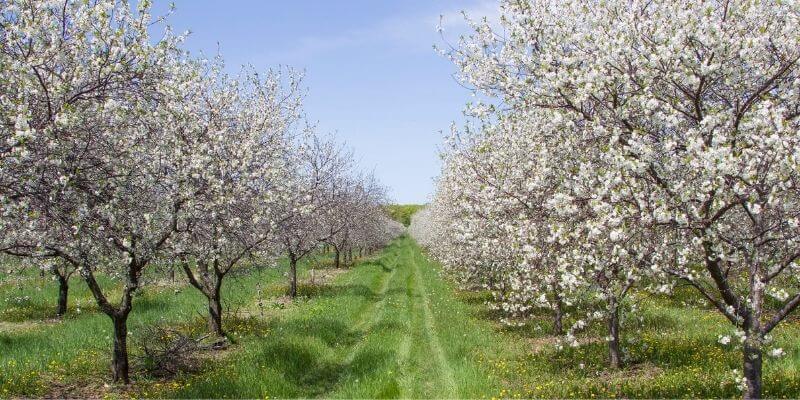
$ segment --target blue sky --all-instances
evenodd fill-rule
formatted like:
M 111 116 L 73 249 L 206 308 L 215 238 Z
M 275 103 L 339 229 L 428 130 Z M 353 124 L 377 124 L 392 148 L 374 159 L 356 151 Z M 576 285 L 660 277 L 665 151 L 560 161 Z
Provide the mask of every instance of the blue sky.
M 192 31 L 186 46 L 193 52 L 203 51 L 208 55 L 216 54 L 218 45 L 229 69 L 236 72 L 243 63 L 264 69 L 281 65 L 305 70 L 307 93 L 304 109 L 323 133 L 332 133 L 352 147 L 361 168 L 374 171 L 380 180 L 389 187 L 392 200 L 402 203 L 421 203 L 427 200 L 433 189 L 433 179 L 439 172 L 438 147 L 441 142 L 441 131 L 448 131 L 452 121 L 460 121 L 462 107 L 471 95 L 452 78 L 456 67 L 432 49 L 433 44 L 444 44 L 436 29 L 440 15 L 444 15 L 444 34 L 448 41 L 455 43 L 459 34 L 467 29 L 459 11 L 464 10 L 473 18 L 497 13 L 494 0 L 451 0 L 339 1 L 175 0 L 176 12 L 168 19 L 176 31 Z M 163 13 L 170 3 L 156 0 L 155 13 Z

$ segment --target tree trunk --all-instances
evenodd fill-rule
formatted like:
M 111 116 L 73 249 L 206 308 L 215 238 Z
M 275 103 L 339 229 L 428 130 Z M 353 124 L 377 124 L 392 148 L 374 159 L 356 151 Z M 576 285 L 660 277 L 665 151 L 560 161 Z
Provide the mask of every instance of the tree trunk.
M 58 280 L 59 286 L 59 293 L 56 314 L 57 317 L 61 317 L 66 314 L 67 310 L 68 302 L 68 293 L 69 287 L 68 278 L 67 278 L 59 273 L 56 274 Z
M 297 295 L 297 261 L 294 257 L 290 257 L 290 287 L 289 296 L 294 299 Z
M 563 307 L 562 302 L 560 296 L 557 296 L 554 315 L 554 333 L 557 335 L 563 335 Z
M 609 348 L 610 364 L 611 368 L 616 369 L 620 368 L 622 365 L 620 354 L 620 337 L 619 333 L 620 329 L 619 316 L 619 311 L 616 305 L 614 305 L 611 312 L 608 322 L 609 336 L 610 337 L 609 344 Z
M 762 379 L 762 351 L 760 347 L 751 343 L 751 339 L 749 338 L 744 342 L 743 353 L 744 362 L 743 367 L 744 377 L 747 384 L 744 397 L 746 399 L 761 399 Z
M 215 293 L 208 297 L 209 319 L 209 331 L 218 336 L 224 336 L 224 332 L 222 326 L 222 309 L 220 295 L 218 288 Z
M 122 381 L 125 385 L 130 383 L 129 374 L 129 369 L 127 345 L 127 315 L 123 316 L 112 316 L 114 327 L 113 358 L 112 363 L 113 381 L 118 382 Z
M 749 283 L 750 289 L 749 308 L 744 319 L 744 329 L 746 336 L 743 346 L 743 371 L 745 380 L 747 385 L 744 396 L 745 399 L 760 399 L 762 388 L 762 360 L 763 336 L 760 322 L 763 308 L 764 292 L 764 285 L 761 285 L 762 280 L 760 270 L 763 268 L 757 263 L 750 263 Z
M 336 269 L 340 268 L 340 252 L 338 248 L 335 249 L 334 266 Z

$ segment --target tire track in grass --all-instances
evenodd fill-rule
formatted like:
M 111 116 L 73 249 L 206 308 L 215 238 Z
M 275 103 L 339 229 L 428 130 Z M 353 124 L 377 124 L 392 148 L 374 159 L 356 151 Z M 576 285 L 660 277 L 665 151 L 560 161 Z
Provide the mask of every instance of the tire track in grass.
M 389 297 L 389 290 L 399 268 L 398 257 L 395 253 L 387 257 L 382 257 L 382 262 L 377 265 L 369 266 L 372 268 L 377 267 L 381 269 L 377 278 L 369 286 L 372 295 L 365 306 L 360 310 L 357 319 L 351 324 L 350 332 L 357 332 L 360 337 L 358 341 L 354 344 L 339 358 L 341 367 L 344 373 L 342 380 L 333 388 L 322 397 L 342 397 L 342 393 L 348 393 L 345 397 L 373 397 L 374 393 L 370 391 L 368 396 L 358 386 L 359 379 L 366 377 L 368 381 L 369 377 L 359 375 L 357 364 L 363 351 L 368 351 L 375 338 L 373 329 L 381 322 L 387 312 L 387 304 Z
M 365 294 L 363 300 L 355 313 L 345 322 L 348 327 L 348 333 L 357 336 L 356 341 L 337 352 L 334 361 L 338 371 L 336 381 L 322 392 L 312 397 L 333 398 L 342 398 L 341 392 L 357 388 L 360 377 L 354 369 L 354 364 L 357 360 L 360 353 L 369 342 L 373 326 L 379 321 L 389 284 L 394 276 L 396 268 L 391 268 L 391 265 L 396 265 L 394 258 L 382 256 L 383 261 L 392 269 L 387 272 L 387 267 L 367 261 L 364 265 L 358 267 L 350 272 L 350 276 L 355 278 L 362 274 L 375 274 L 363 284 L 370 294 Z M 338 282 L 339 285 L 345 284 L 351 284 L 351 282 Z M 343 397 L 355 397 L 351 395 Z
M 419 268 L 418 258 L 422 254 L 412 251 L 408 260 L 412 267 L 412 272 L 415 276 L 416 288 L 420 295 L 424 317 L 425 334 L 428 338 L 429 346 L 434 354 L 437 363 L 443 390 L 442 397 L 451 399 L 459 397 L 453 371 L 446 357 L 444 350 L 439 341 L 435 321 L 430 306 L 429 294 L 422 278 Z
M 397 352 L 397 361 L 398 369 L 397 373 L 399 377 L 398 382 L 402 383 L 399 387 L 399 394 L 398 398 L 410 398 L 407 388 L 407 380 L 402 375 L 400 371 L 406 368 L 410 354 L 411 346 L 411 336 L 409 333 L 410 328 L 411 328 L 409 323 L 405 324 L 406 331 L 402 340 L 400 341 Z
M 398 397 L 402 399 L 412 397 L 412 392 L 409 390 L 411 386 L 411 378 L 408 373 L 408 366 L 411 353 L 412 343 L 412 331 L 413 327 L 411 306 L 410 302 L 412 298 L 406 291 L 402 294 L 398 291 L 397 313 L 402 313 L 404 318 L 403 323 L 402 338 L 398 343 L 396 354 L 396 369 L 395 373 L 399 384 Z M 397 278 L 401 280 L 398 289 L 406 287 L 407 278 L 410 277 L 410 269 L 407 263 L 402 264 L 398 263 L 398 268 L 403 268 L 402 275 Z
M 383 310 L 389 285 L 395 275 L 397 268 L 397 259 L 395 256 L 391 268 L 391 272 L 383 274 L 383 278 L 379 290 L 375 295 L 378 300 L 368 305 L 362 313 L 358 321 L 354 324 L 353 329 L 362 331 L 364 335 L 360 341 L 355 345 L 351 349 L 347 356 L 343 361 L 346 366 L 350 366 L 363 346 L 371 329 L 380 318 L 381 312 Z

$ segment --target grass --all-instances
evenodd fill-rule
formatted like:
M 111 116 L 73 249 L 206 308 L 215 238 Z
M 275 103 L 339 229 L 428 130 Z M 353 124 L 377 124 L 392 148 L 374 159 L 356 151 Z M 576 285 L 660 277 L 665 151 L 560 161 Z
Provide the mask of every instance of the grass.
M 548 315 L 543 314 L 520 327 L 505 327 L 493 323 L 504 344 L 502 354 L 486 354 L 484 362 L 505 384 L 497 397 L 538 398 L 730 398 L 742 397 L 736 385 L 734 370 L 741 370 L 741 352 L 731 346 L 718 344 L 719 335 L 731 335 L 732 327 L 721 315 L 707 307 L 692 290 L 680 290 L 676 298 L 643 296 L 637 299 L 641 320 L 627 320 L 623 328 L 626 367 L 616 372 L 607 368 L 607 346 L 602 338 L 605 334 L 601 327 L 593 327 L 584 341 L 589 343 L 576 348 L 555 349 Z M 800 332 L 800 322 L 796 317 L 781 326 L 773 333 L 775 346 L 783 348 L 788 354 L 778 360 L 765 357 L 763 396 L 770 398 L 797 398 L 800 393 L 800 343 L 796 340 Z M 466 303 L 474 304 L 473 313 L 489 322 L 498 317 L 481 306 L 487 298 L 481 293 L 458 292 L 457 297 Z
M 493 332 L 489 329 L 464 329 L 468 319 L 467 306 L 455 300 L 449 287 L 441 281 L 410 239 L 401 239 L 387 248 L 379 257 L 361 262 L 352 271 L 340 276 L 334 284 L 321 290 L 259 326 L 255 335 L 243 342 L 239 350 L 202 374 L 189 376 L 178 384 L 179 389 L 167 388 L 163 391 L 144 394 L 162 397 L 316 397 L 337 398 L 480 397 L 500 382 L 487 376 L 475 359 L 475 350 L 492 344 Z
M 21 282 L 11 273 L 0 280 L 0 397 L 84 394 L 86 386 L 95 394 L 125 397 L 209 398 L 226 397 L 426 398 L 559 397 L 601 398 L 618 397 L 739 397 L 731 371 L 741 366 L 739 352 L 717 343 L 718 335 L 731 333 L 727 323 L 697 300 L 691 291 L 681 292 L 680 299 L 640 297 L 642 321 L 628 321 L 623 332 L 627 351 L 627 367 L 621 371 L 607 371 L 605 344 L 600 340 L 574 349 L 556 350 L 546 315 L 519 327 L 503 327 L 485 304 L 486 294 L 457 291 L 439 273 L 439 266 L 429 261 L 411 239 L 403 237 L 372 258 L 363 259 L 351 269 L 322 284 L 309 284 L 308 266 L 322 264 L 318 259 L 303 266 L 301 298 L 288 303 L 280 299 L 285 290 L 284 267 L 260 269 L 257 273 L 237 279 L 224 287 L 229 306 L 240 311 L 225 322 L 235 343 L 229 350 L 209 354 L 200 371 L 161 381 L 136 373 L 134 386 L 125 390 L 103 388 L 108 376 L 110 340 L 108 318 L 97 313 L 86 289 L 73 280 L 70 316 L 61 322 L 41 322 L 50 313 L 55 295 L 55 284 L 29 275 Z M 181 286 L 148 289 L 138 298 L 130 321 L 133 334 L 147 324 L 164 323 L 204 331 L 204 300 L 193 291 Z M 800 324 L 796 318 L 775 331 L 776 344 L 788 353 L 782 359 L 767 359 L 765 367 L 765 397 L 797 397 L 800 392 Z M 74 308 L 78 300 L 83 306 L 79 315 Z
M 57 284 L 47 275 L 40 277 L 37 271 L 8 275 L 0 283 L 0 397 L 17 396 L 43 396 L 62 387 L 66 389 L 87 384 L 101 385 L 110 377 L 110 350 L 112 346 L 112 328 L 109 318 L 98 310 L 86 285 L 77 276 L 71 280 L 68 314 L 60 321 L 48 319 L 54 315 Z M 175 285 L 154 286 L 146 287 L 136 296 L 128 324 L 130 333 L 129 345 L 132 355 L 136 355 L 137 332 L 146 326 L 156 324 L 186 325 L 195 330 L 205 329 L 206 302 L 197 291 L 182 283 Z M 284 265 L 277 268 L 259 268 L 253 275 L 229 278 L 223 287 L 224 306 L 230 311 L 247 307 L 256 297 L 256 289 L 261 286 L 266 290 L 280 291 L 284 286 Z M 230 320 L 232 334 L 237 335 L 235 320 Z M 113 282 L 103 278 L 103 286 L 113 287 Z M 182 281 L 183 276 L 177 275 L 176 280 Z

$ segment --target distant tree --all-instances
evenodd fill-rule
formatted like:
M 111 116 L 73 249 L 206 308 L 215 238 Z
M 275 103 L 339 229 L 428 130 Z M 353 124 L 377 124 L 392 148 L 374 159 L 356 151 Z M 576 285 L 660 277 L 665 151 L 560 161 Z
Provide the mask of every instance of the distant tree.
M 383 240 L 383 233 L 382 229 L 386 223 L 383 207 L 386 190 L 379 184 L 373 175 L 360 175 L 352 174 L 344 179 L 329 202 L 330 206 L 322 213 L 326 216 L 323 221 L 327 227 L 327 237 L 325 241 L 334 251 L 334 266 L 339 269 L 341 261 L 340 257 L 344 254 L 346 263 L 352 263 L 352 251 L 360 246 L 362 250 L 373 250 L 377 244 Z
M 314 251 L 331 236 L 331 232 L 323 221 L 323 216 L 332 205 L 331 193 L 336 191 L 350 167 L 349 158 L 340 146 L 331 139 L 323 139 L 313 134 L 312 128 L 308 128 L 308 134 L 301 145 L 298 152 L 291 158 L 291 167 L 294 172 L 291 181 L 287 185 L 287 197 L 275 214 L 279 216 L 276 232 L 276 241 L 289 261 L 289 296 L 293 298 L 298 295 L 297 267 L 299 262 Z
M 411 217 L 418 211 L 424 207 L 423 205 L 413 204 L 390 204 L 386 206 L 386 210 L 390 217 L 391 218 L 401 223 L 406 227 L 410 226 L 411 221 Z

